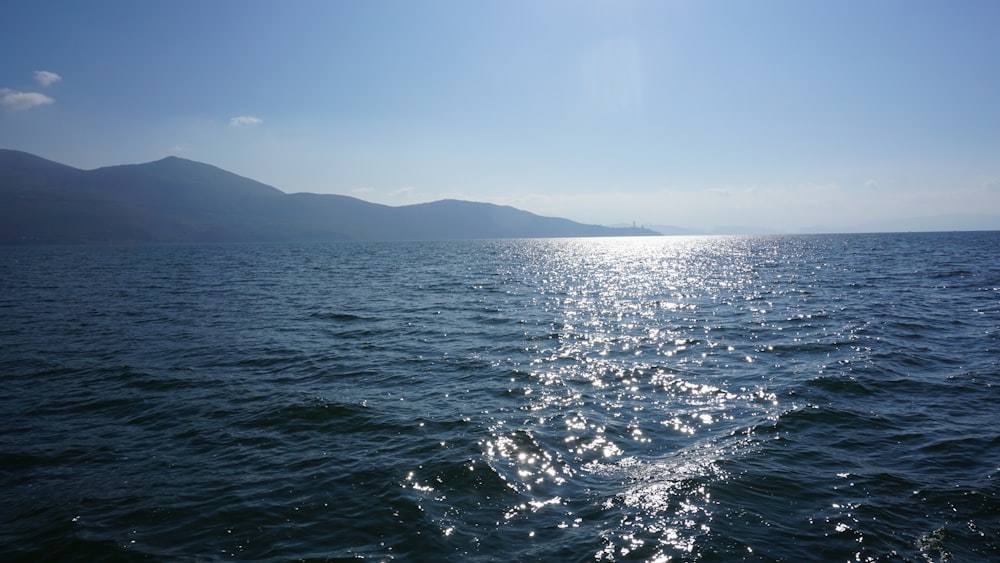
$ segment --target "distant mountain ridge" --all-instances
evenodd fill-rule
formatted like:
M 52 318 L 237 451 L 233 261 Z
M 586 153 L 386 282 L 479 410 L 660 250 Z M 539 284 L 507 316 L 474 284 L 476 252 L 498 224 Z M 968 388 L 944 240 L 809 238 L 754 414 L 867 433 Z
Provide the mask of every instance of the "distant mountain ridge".
M 0 149 L 0 243 L 174 243 L 357 240 L 404 240 L 658 235 L 655 231 L 639 228 L 617 228 L 583 224 L 565 219 L 544 217 L 508 206 L 453 200 L 396 207 L 373 203 L 344 195 L 297 193 L 291 194 L 211 165 L 171 156 L 154 162 L 81 170 L 21 151 Z

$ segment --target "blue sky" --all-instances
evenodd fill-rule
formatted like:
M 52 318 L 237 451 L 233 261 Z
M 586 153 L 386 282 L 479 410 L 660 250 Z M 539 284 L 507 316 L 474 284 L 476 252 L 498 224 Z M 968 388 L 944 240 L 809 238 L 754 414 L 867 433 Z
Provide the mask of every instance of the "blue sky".
M 451 198 L 493 202 L 591 223 L 632 223 L 703 228 L 732 224 L 793 232 L 806 227 L 907 226 L 906 218 L 950 214 L 1000 214 L 1000 2 L 846 1 L 416 1 L 97 1 L 85 2 L 8 1 L 0 25 L 0 147 L 23 150 L 82 168 L 156 160 L 172 154 L 216 165 L 291 192 L 339 193 L 394 205 Z

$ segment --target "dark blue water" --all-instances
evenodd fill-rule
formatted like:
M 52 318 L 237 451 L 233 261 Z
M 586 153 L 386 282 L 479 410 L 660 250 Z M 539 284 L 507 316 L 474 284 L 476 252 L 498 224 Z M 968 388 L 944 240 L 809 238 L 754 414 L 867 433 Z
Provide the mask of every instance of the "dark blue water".
M 430 243 L 117 247 L 6 247 L 0 255 L 0 560 L 324 561 L 337 559 L 450 561 L 1000 561 L 1000 233 L 487 241 Z

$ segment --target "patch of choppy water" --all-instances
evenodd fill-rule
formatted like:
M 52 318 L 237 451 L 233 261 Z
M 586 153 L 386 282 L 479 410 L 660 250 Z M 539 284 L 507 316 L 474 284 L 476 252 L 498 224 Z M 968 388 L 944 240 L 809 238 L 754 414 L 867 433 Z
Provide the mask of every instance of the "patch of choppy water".
M 3 248 L 0 336 L 3 340 L 0 453 L 5 520 L 0 542 L 10 558 L 308 559 L 713 560 L 962 560 L 1000 557 L 1000 453 L 995 413 L 1000 295 L 995 233 L 495 241 L 435 243 L 99 248 Z

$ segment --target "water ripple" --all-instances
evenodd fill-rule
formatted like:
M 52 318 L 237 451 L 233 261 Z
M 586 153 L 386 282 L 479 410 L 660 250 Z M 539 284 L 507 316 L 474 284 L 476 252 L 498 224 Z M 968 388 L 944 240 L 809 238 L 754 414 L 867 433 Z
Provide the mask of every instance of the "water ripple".
M 3 248 L 0 263 L 0 425 L 1 555 L 8 560 L 525 560 L 962 561 L 1000 558 L 1000 442 L 994 409 L 1000 380 L 1000 285 L 996 233 L 494 241 L 173 247 Z

